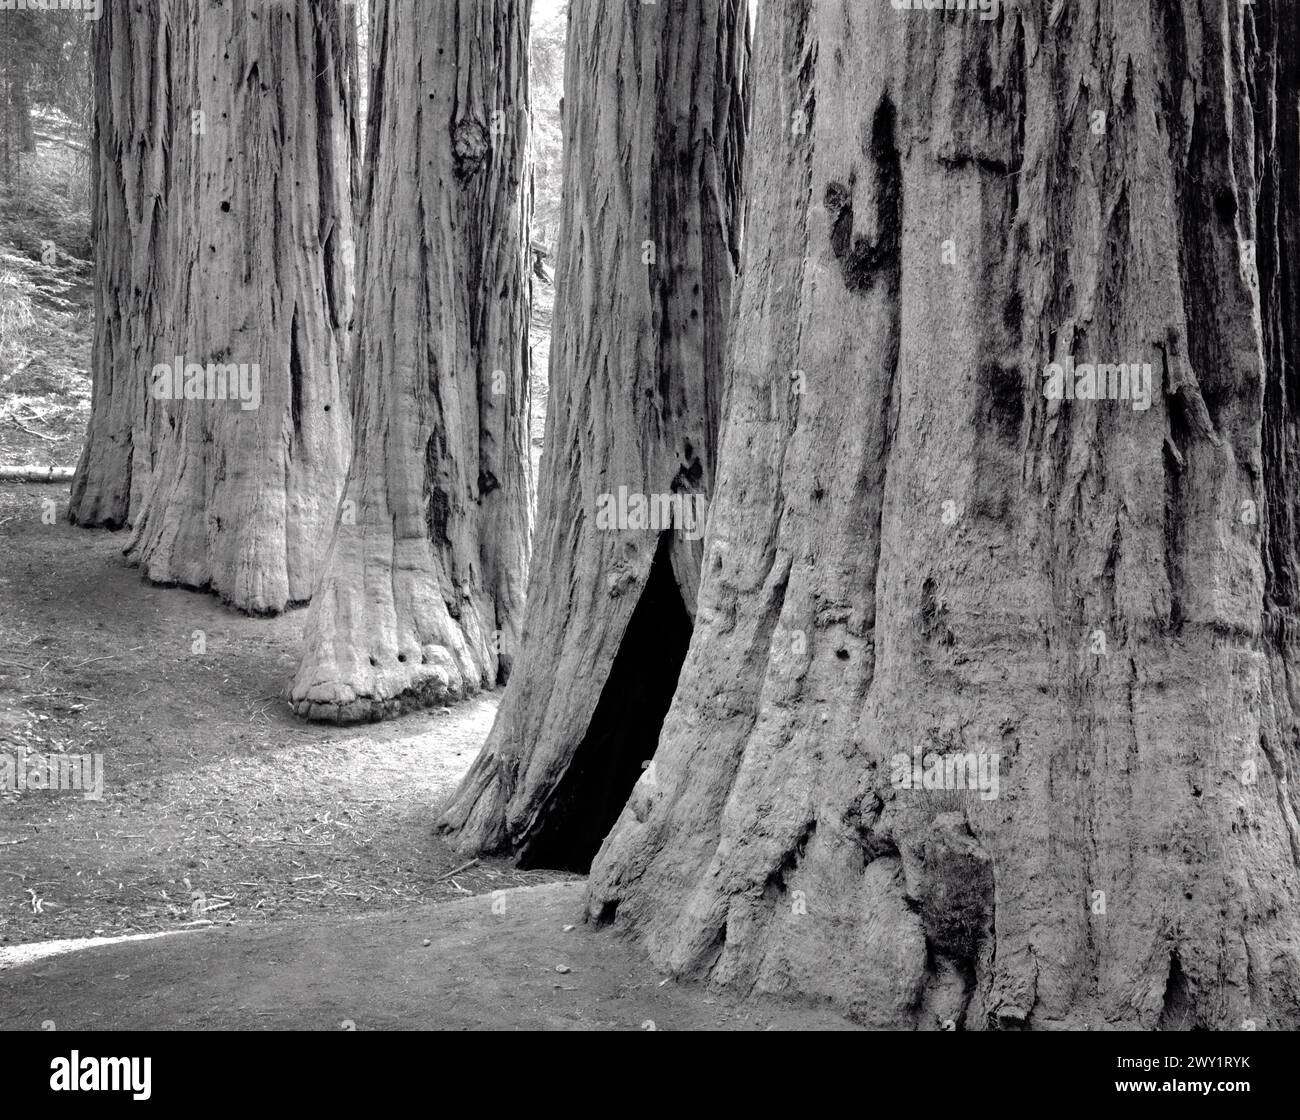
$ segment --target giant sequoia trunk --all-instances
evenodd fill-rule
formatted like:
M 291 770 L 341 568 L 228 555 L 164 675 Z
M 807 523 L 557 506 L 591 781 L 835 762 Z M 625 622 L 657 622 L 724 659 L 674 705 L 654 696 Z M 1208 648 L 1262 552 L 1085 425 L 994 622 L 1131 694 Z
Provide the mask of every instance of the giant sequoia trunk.
M 355 133 L 348 68 L 352 61 L 353 12 L 338 0 L 281 0 L 252 4 L 178 0 L 170 7 L 174 112 L 167 205 L 170 236 L 163 266 L 172 269 L 164 324 L 153 340 L 151 365 L 127 373 L 147 380 L 159 432 L 154 467 L 127 552 L 151 580 L 214 590 L 239 610 L 270 613 L 309 599 L 342 484 L 349 446 L 348 409 L 341 354 L 350 312 Z
M 117 529 L 130 521 L 138 509 L 152 469 L 153 408 L 146 374 L 153 364 L 168 273 L 166 224 L 169 135 L 167 5 L 139 5 L 130 0 L 106 0 L 100 20 L 93 23 L 93 141 L 95 281 L 95 326 L 91 361 L 92 407 L 86 438 L 72 485 L 67 517 L 76 525 Z
M 731 388 L 695 632 L 654 761 L 594 861 L 589 916 L 635 932 L 662 965 L 749 988 L 826 997 L 867 1024 L 898 1027 L 1295 1028 L 1300 1022 L 1300 829 L 1297 825 L 1297 402 L 1300 319 L 1293 273 L 1299 235 L 1297 7 L 1288 0 L 1110 0 L 1021 4 L 996 18 L 832 0 L 791 0 L 760 17 L 758 73 L 769 75 L 756 111 L 749 218 Z M 805 371 L 806 393 L 781 393 L 790 369 Z M 1090 399 L 1089 372 L 1120 399 Z M 1154 371 L 1144 409 L 1141 365 Z M 957 754 L 984 765 L 976 782 Z M 1095 366 L 1139 363 L 1127 376 Z
M 687 648 L 698 583 L 705 502 L 712 491 L 731 285 L 738 259 L 740 222 L 739 173 L 746 124 L 744 86 L 749 47 L 746 0 L 671 0 L 656 6 L 571 0 L 564 100 L 564 181 L 551 378 L 539 513 L 523 652 L 486 746 L 446 812 L 443 824 L 463 850 L 520 849 L 527 861 L 585 868 L 652 750 Z
M 383 0 L 374 10 L 354 369 L 355 453 L 307 629 L 305 654 L 289 691 L 297 712 L 312 719 L 347 721 L 373 718 L 471 693 L 505 679 L 517 643 L 528 554 L 532 482 L 527 455 L 529 291 L 527 261 L 530 198 L 527 46 L 528 4 L 512 0 L 463 1 Z

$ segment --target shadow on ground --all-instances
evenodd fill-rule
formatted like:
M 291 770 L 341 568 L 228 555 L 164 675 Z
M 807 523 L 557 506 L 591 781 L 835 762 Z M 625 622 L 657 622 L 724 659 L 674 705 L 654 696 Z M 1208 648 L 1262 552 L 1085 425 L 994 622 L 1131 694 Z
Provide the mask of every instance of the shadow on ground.
M 267 1029 L 373 1030 L 492 1029 L 697 1030 L 850 1029 L 832 1012 L 774 1002 L 739 1002 L 698 985 L 665 982 L 626 940 L 581 923 L 581 881 L 514 889 L 395 913 L 289 922 L 261 928 L 215 928 L 85 950 L 0 970 L 0 1030 L 39 1030 L 47 1021 L 56 1030 L 244 1030 Z

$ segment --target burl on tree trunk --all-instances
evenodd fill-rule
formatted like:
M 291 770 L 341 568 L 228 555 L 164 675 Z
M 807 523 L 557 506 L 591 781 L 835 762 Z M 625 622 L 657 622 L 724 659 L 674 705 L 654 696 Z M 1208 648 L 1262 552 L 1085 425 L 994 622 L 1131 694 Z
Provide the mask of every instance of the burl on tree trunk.
M 344 722 L 377 718 L 467 695 L 506 679 L 517 643 L 528 557 L 532 482 L 527 450 L 530 184 L 526 5 L 507 0 L 459 4 L 387 0 L 377 4 L 372 32 L 371 112 L 367 135 L 354 370 L 355 452 L 307 626 L 304 656 L 288 692 L 297 713 L 312 719 Z
M 689 640 L 698 580 L 705 509 L 713 484 L 731 287 L 739 252 L 741 162 L 746 127 L 747 11 L 745 0 L 674 0 L 654 6 L 571 0 L 564 100 L 564 192 L 557 264 L 557 297 L 540 505 L 522 654 L 487 743 L 442 819 L 461 851 L 520 850 L 526 862 L 585 868 L 652 752 Z
M 663 966 L 756 990 L 824 997 L 873 1027 L 1296 1028 L 1300 1014 L 1296 684 L 1299 311 L 1293 277 L 1300 233 L 1298 8 L 1287 0 L 1020 4 L 998 16 L 799 0 L 765 8 L 756 72 L 767 76 L 756 112 L 746 258 L 734 334 L 734 392 L 725 425 L 695 631 L 655 756 L 591 868 L 589 917 L 634 932 Z M 804 371 L 804 393 L 783 393 L 792 369 Z
M 177 0 L 170 25 L 173 121 L 165 264 L 171 270 L 165 320 L 153 340 L 151 368 L 129 371 L 146 380 L 158 426 L 155 463 L 126 554 L 154 581 L 210 589 L 249 613 L 271 613 L 310 598 L 342 485 L 349 447 L 348 408 L 341 354 L 353 291 L 351 231 L 356 142 L 349 67 L 355 66 L 353 10 L 336 0 L 283 0 L 250 8 Z

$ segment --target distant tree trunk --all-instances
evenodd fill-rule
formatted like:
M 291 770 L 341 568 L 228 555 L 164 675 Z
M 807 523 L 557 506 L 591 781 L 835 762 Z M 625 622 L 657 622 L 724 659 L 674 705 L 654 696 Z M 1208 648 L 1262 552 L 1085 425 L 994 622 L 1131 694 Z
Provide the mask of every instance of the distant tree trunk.
M 32 154 L 37 149 L 31 114 L 31 108 L 28 94 L 29 66 L 20 65 L 14 76 L 11 88 L 11 106 L 14 116 L 18 151 Z
M 0 174 L 5 182 L 13 182 L 20 165 L 20 130 L 15 109 L 15 91 L 18 69 L 25 64 L 23 59 L 14 57 L 24 46 L 10 26 L 0 27 Z M 15 14 L 24 19 L 29 18 L 26 13 L 14 13 L 7 17 L 10 23 L 21 28 L 14 18 Z
M 528 459 L 529 200 L 527 40 L 529 4 L 503 0 L 456 4 L 415 0 L 381 0 L 373 10 L 370 98 L 354 362 L 355 454 L 308 624 L 304 656 L 288 693 L 299 715 L 338 722 L 378 718 L 491 687 L 506 677 L 518 640 L 530 531 L 531 477 Z
M 673 0 L 654 6 L 573 0 L 570 10 L 564 113 L 564 190 L 538 540 L 530 583 L 524 652 L 486 745 L 446 812 L 442 825 L 466 852 L 516 848 L 527 862 L 585 868 L 652 752 L 689 641 L 699 574 L 704 503 L 712 492 L 731 286 L 739 254 L 740 168 L 745 135 L 748 20 L 746 0 Z M 632 522 L 632 496 L 643 496 L 663 509 L 676 497 L 671 526 L 662 514 L 648 527 Z M 627 522 L 612 525 L 601 515 L 623 487 L 629 497 Z
M 174 272 L 163 329 L 153 344 L 148 387 L 159 415 L 157 458 L 127 552 L 151 580 L 213 590 L 236 608 L 255 613 L 275 612 L 310 597 L 339 496 L 349 451 L 349 422 L 342 353 L 352 291 L 352 212 L 356 143 L 349 74 L 353 13 L 337 0 L 279 0 L 247 7 L 177 0 L 172 25 L 175 119 L 168 207 Z M 240 400 L 231 401 L 230 377 L 238 365 Z M 178 386 L 205 399 L 167 399 Z M 173 380 L 157 376 L 167 364 L 182 370 Z M 191 381 L 189 365 L 208 371 Z
M 1300 239 L 1300 25 L 1290 0 L 1016 5 L 992 22 L 957 13 L 808 0 L 765 8 L 757 72 L 771 76 L 757 109 L 747 254 L 735 333 L 734 374 L 695 633 L 656 756 L 591 867 L 589 916 L 635 932 L 662 966 L 745 988 L 825 998 L 874 1027 L 1295 1028 L 1300 1024 L 1300 841 L 1296 704 L 1300 320 L 1293 270 Z M 1151 363 L 1150 408 L 1130 371 L 1128 400 L 1051 399 L 1050 362 Z M 913 750 L 991 762 L 982 792 L 963 792 L 928 759 L 915 786 Z M 806 372 L 806 393 L 777 392 L 792 367 Z
M 165 5 L 139 5 L 130 0 L 106 0 L 100 20 L 92 23 L 93 125 L 91 171 L 94 185 L 95 321 L 91 361 L 92 401 L 89 425 L 72 486 L 67 517 L 76 525 L 117 529 L 133 520 L 152 471 L 154 409 L 148 391 L 169 271 L 166 190 L 169 171 L 168 30 Z

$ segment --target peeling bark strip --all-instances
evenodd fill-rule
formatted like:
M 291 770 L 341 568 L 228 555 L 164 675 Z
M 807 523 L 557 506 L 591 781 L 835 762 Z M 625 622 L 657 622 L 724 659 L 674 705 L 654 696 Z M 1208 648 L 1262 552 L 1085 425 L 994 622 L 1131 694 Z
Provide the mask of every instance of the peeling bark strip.
M 76 525 L 117 529 L 131 522 L 138 510 L 153 466 L 154 411 L 148 399 L 146 373 L 152 364 L 168 277 L 166 193 L 169 173 L 168 45 L 170 5 L 163 3 L 138 4 L 131 0 L 105 0 L 101 19 L 92 24 L 93 102 L 92 176 L 94 181 L 95 323 L 91 363 L 92 407 L 85 441 L 72 488 L 67 517 Z
M 349 251 L 356 144 L 350 80 L 352 13 L 337 0 L 283 0 L 254 4 L 177 0 L 168 6 L 172 111 L 166 208 L 169 235 L 158 256 L 171 269 L 162 324 L 135 346 L 136 365 L 123 374 L 157 390 L 156 365 L 239 366 L 258 371 L 258 405 L 150 394 L 158 437 L 154 464 L 126 554 L 155 582 L 210 589 L 241 611 L 273 613 L 310 597 L 344 475 L 349 439 L 341 347 L 350 311 L 352 279 Z
M 526 858 L 584 868 L 651 750 L 684 655 L 696 598 L 702 545 L 693 533 L 602 528 L 597 521 L 602 497 L 628 492 L 653 503 L 677 494 L 701 506 L 712 491 L 728 314 L 740 240 L 740 170 L 747 122 L 748 20 L 746 0 L 668 0 L 657 5 L 571 0 L 564 100 L 565 190 L 558 256 L 556 313 L 536 552 L 530 582 L 524 651 L 488 741 L 442 819 L 463 852 L 518 849 Z M 644 628 L 633 621 L 647 596 L 656 604 Z M 638 723 L 624 736 L 620 720 Z
M 726 417 L 695 630 L 656 755 L 591 867 L 589 916 L 635 932 L 662 966 L 748 988 L 823 996 L 873 1027 L 1071 1027 L 1290 1028 L 1300 1026 L 1300 844 L 1295 663 L 1300 533 L 1296 479 L 1300 318 L 1292 276 L 1300 250 L 1300 25 L 1291 0 L 1131 0 L 1017 5 L 997 18 L 812 0 L 764 8 L 756 72 L 772 76 L 756 106 L 746 257 L 733 347 L 734 402 Z M 1041 372 L 1054 362 L 1111 364 L 1152 354 L 1152 405 L 1044 397 Z M 917 750 L 998 754 L 999 796 L 891 785 L 890 758 Z M 807 390 L 791 400 L 766 394 L 792 367 L 803 371 Z M 878 142 L 884 105 L 895 108 L 895 148 Z M 891 181 L 899 183 L 896 231 L 857 227 L 889 221 Z M 898 245 L 897 284 L 871 282 L 890 257 Z
M 532 483 L 527 452 L 530 186 L 527 45 L 529 5 L 515 0 L 384 0 L 374 10 L 371 87 L 353 370 L 355 451 L 319 587 L 313 596 L 303 658 L 289 691 L 296 712 L 311 719 L 343 722 L 376 718 L 474 693 L 506 679 L 517 647 L 528 552 Z

